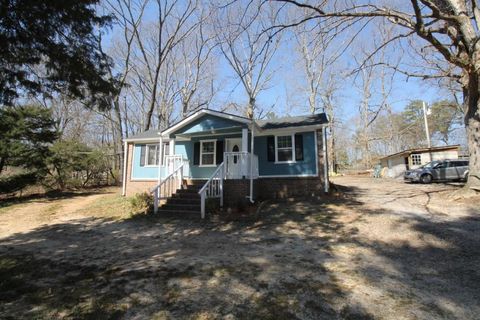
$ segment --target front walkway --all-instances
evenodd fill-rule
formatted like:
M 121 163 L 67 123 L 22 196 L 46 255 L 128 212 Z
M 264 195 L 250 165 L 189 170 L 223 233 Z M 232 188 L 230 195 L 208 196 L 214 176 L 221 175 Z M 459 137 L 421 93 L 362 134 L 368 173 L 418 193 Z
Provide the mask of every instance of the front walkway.
M 62 209 L 51 213 L 52 219 L 19 232 L 4 232 L 0 237 L 0 316 L 54 318 L 149 318 L 240 319 L 250 318 L 273 319 L 333 319 L 338 318 L 375 319 L 417 319 L 448 318 L 475 319 L 480 313 L 480 215 L 467 205 L 447 200 L 440 191 L 455 187 L 438 185 L 405 185 L 395 181 L 345 177 L 335 180 L 346 195 L 321 202 L 266 203 L 260 216 L 246 221 L 224 221 L 176 220 L 163 218 L 119 219 L 118 212 L 109 214 L 104 210 L 121 204 L 113 194 L 105 195 L 105 208 L 98 199 L 62 222 L 54 217 L 62 215 Z M 0 225 L 15 225 L 15 214 L 2 207 L 0 214 Z

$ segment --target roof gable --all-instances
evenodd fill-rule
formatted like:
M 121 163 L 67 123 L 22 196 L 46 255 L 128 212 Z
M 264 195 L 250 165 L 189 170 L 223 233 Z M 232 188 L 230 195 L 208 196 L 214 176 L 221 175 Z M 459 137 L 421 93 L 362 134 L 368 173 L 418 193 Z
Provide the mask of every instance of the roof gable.
M 204 114 L 204 115 L 176 130 L 169 133 L 174 135 L 181 134 L 192 134 L 202 132 L 210 132 L 230 128 L 237 128 L 246 127 L 246 124 L 238 121 L 209 114 Z

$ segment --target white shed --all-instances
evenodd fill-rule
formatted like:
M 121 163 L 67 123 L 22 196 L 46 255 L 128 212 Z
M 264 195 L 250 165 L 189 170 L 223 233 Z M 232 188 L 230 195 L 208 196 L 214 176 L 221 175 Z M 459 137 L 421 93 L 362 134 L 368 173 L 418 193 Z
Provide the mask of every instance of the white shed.
M 403 175 L 406 170 L 414 169 L 434 160 L 458 159 L 460 145 L 453 145 L 451 146 L 446 146 L 426 148 L 417 148 L 405 150 L 395 154 L 389 155 L 380 159 L 384 174 L 385 177 L 397 178 Z

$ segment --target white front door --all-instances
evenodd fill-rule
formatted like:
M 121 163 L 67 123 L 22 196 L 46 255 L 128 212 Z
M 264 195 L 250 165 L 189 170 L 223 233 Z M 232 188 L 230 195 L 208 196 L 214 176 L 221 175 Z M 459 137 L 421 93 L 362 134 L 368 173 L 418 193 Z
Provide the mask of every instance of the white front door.
M 226 160 L 226 164 L 227 168 L 226 169 L 227 177 L 231 179 L 238 179 L 242 178 L 241 169 L 241 160 L 239 156 L 229 156 Z M 241 148 L 242 138 L 232 138 L 230 139 L 226 139 L 225 148 L 225 152 L 240 152 Z

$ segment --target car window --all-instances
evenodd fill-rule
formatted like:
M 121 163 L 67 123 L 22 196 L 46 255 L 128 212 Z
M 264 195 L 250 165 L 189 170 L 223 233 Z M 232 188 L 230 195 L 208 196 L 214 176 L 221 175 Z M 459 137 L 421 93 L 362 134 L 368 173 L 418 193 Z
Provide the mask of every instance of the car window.
M 437 163 L 439 164 L 435 165 L 434 169 L 437 169 L 446 168 L 446 163 L 444 162 L 440 162 L 442 163 Z

